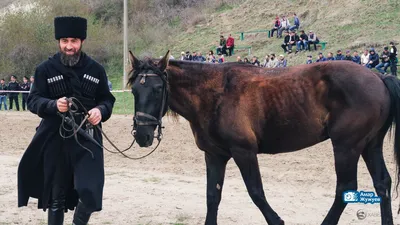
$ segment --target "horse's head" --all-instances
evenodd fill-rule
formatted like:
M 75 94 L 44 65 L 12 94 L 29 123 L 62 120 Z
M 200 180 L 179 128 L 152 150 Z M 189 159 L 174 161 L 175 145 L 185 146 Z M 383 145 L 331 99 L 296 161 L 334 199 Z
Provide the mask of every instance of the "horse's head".
M 134 122 L 134 126 L 136 130 L 135 137 L 137 143 L 142 147 L 147 147 L 153 144 L 154 136 L 154 132 L 158 125 L 158 139 L 160 142 L 161 134 L 161 123 L 162 117 L 166 114 L 168 107 L 167 98 L 168 92 L 167 75 L 165 71 L 168 64 L 169 54 L 169 50 L 166 55 L 159 61 L 157 63 L 148 58 L 140 61 L 130 52 L 130 60 L 132 64 L 132 74 L 128 82 L 132 89 L 132 93 L 134 96 L 135 111 Z

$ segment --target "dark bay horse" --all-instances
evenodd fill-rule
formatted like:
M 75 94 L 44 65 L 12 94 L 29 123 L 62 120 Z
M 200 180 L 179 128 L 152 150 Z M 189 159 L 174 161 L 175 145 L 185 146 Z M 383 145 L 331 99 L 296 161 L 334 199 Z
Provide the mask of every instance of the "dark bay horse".
M 274 154 L 299 150 L 316 144 L 330 138 L 333 146 L 335 166 L 337 178 L 335 199 L 322 224 L 337 224 L 341 215 L 347 204 L 343 199 L 343 192 L 350 190 L 357 190 L 357 165 L 361 155 L 371 175 L 377 195 L 381 197 L 380 207 L 382 224 L 393 224 L 391 201 L 391 178 L 385 165 L 382 150 L 384 138 L 387 132 L 400 118 L 400 81 L 392 76 L 383 77 L 366 68 L 349 61 L 333 61 L 282 68 L 267 69 L 238 63 L 211 64 L 173 60 L 169 60 L 169 51 L 162 59 L 154 61 L 150 59 L 138 60 L 130 51 L 130 57 L 133 69 L 129 80 L 135 100 L 135 111 L 136 141 L 141 147 L 151 145 L 154 138 L 154 131 L 169 108 L 189 121 L 197 146 L 204 151 L 207 171 L 207 212 L 205 224 L 210 225 L 217 224 L 217 213 L 224 181 L 224 176 L 227 162 L 232 158 L 239 168 L 251 199 L 263 214 L 268 224 L 284 224 L 284 222 L 271 207 L 265 197 L 258 163 L 257 154 Z M 398 168 L 400 155 L 399 153 L 400 127 L 396 126 L 394 149 Z

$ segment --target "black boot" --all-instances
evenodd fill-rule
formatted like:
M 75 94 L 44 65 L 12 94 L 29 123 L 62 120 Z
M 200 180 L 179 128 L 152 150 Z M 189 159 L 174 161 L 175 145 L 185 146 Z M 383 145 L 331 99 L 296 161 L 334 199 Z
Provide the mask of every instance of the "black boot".
M 86 206 L 80 201 L 79 201 L 75 209 L 73 220 L 73 221 L 72 225 L 87 225 L 90 218 L 92 212 L 86 208 Z
M 63 225 L 64 219 L 64 206 L 65 200 L 63 199 L 59 200 L 53 200 L 50 206 L 47 210 L 48 210 L 48 225 Z

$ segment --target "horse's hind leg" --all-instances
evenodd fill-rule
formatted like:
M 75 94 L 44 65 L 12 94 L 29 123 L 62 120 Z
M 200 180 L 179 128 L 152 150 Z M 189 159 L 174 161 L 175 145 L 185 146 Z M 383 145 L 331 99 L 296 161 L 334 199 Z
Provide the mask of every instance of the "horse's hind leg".
M 247 188 L 249 194 L 253 201 L 261 211 L 269 225 L 282 225 L 285 223 L 271 207 L 268 203 L 265 197 L 257 157 L 256 153 L 249 150 L 241 149 L 233 149 L 231 152 L 236 164 L 239 168 Z
M 341 215 L 347 204 L 343 200 L 343 192 L 350 190 L 357 190 L 357 165 L 360 155 L 361 151 L 357 148 L 345 147 L 345 145 L 336 145 L 336 147 L 334 143 L 334 148 L 335 168 L 337 176 L 337 180 L 335 197 L 334 202 L 329 211 L 327 215 L 322 223 L 324 225 L 336 225 L 338 222 Z
M 207 214 L 205 224 L 208 225 L 217 225 L 217 219 L 218 207 L 220 203 L 221 199 L 222 189 L 224 181 L 224 177 L 227 163 L 229 161 L 230 157 L 223 156 L 205 152 L 205 156 L 207 175 Z
M 371 175 L 373 182 L 377 195 L 381 197 L 381 201 L 380 205 L 381 211 L 381 221 L 382 225 L 393 225 L 393 219 L 391 205 L 391 178 L 385 164 L 382 150 L 383 142 L 383 137 L 379 137 L 372 141 L 362 154 L 364 160 Z

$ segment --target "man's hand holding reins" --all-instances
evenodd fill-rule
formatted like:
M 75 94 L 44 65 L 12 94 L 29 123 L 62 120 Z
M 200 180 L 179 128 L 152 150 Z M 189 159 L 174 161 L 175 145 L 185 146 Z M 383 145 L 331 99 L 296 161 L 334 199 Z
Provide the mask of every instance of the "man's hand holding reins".
M 66 98 L 67 97 L 61 97 L 63 98 L 59 98 L 56 103 L 58 111 L 62 113 L 67 112 L 69 108 L 68 106 L 69 104 Z
M 94 108 L 89 111 L 88 112 L 89 115 L 88 120 L 92 125 L 96 125 L 101 122 L 102 116 L 100 110 L 98 108 Z

